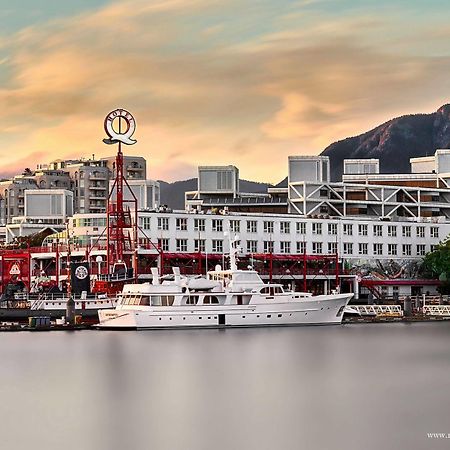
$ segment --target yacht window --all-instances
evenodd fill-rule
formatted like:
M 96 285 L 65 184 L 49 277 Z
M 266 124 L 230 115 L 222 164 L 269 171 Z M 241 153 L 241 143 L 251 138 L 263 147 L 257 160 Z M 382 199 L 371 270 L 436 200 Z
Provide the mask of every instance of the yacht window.
M 186 304 L 189 305 L 189 304 L 193 305 L 198 303 L 198 298 L 200 297 L 193 295 L 189 296 L 188 296 L 186 300 Z
M 142 296 L 140 301 L 140 305 L 143 306 L 150 306 L 150 297 L 145 295 L 146 296 Z
M 206 304 L 219 304 L 219 301 L 217 297 L 215 296 L 205 296 L 204 299 L 203 303 Z
M 172 306 L 174 301 L 174 296 L 172 295 L 164 295 L 166 296 L 161 296 L 161 302 L 162 306 Z
M 154 306 L 161 306 L 161 297 L 159 296 L 151 296 L 151 305 Z

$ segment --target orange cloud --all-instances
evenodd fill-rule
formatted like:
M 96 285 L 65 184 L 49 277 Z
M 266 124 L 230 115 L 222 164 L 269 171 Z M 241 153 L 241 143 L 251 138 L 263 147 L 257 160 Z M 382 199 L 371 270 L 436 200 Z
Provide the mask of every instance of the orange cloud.
M 112 148 L 102 145 L 104 116 L 115 107 L 127 107 L 137 118 L 136 145 L 127 149 L 129 153 L 148 157 L 151 177 L 170 179 L 195 175 L 198 164 L 236 164 L 243 177 L 276 182 L 285 176 L 288 154 L 319 153 L 331 141 L 359 133 L 396 114 L 434 109 L 444 102 L 450 86 L 446 74 L 450 68 L 450 59 L 392 53 L 373 44 L 372 35 L 386 26 L 381 18 L 353 17 L 340 21 L 322 18 L 316 13 L 302 9 L 314 7 L 315 1 L 298 2 L 291 14 L 274 17 L 274 30 L 246 34 L 243 30 L 257 28 L 261 22 L 258 8 L 250 15 L 243 14 L 248 5 L 241 1 L 178 0 L 154 2 L 139 0 L 124 0 L 107 6 L 97 11 L 23 30 L 10 38 L 0 38 L 0 50 L 7 55 L 0 62 L 7 69 L 0 91 L 0 141 L 3 159 L 15 167 L 26 160 L 30 166 L 38 160 L 95 154 L 101 156 L 112 153 Z

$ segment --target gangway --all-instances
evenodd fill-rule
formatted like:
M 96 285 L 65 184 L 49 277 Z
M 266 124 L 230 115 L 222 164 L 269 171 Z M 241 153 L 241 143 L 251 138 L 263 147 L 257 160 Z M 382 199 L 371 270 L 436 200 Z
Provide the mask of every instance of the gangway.
M 423 313 L 424 315 L 437 316 L 443 317 L 448 316 L 450 317 L 450 305 L 425 305 L 423 308 Z
M 345 308 L 344 313 L 353 314 L 357 314 L 361 316 L 378 316 L 403 317 L 403 311 L 400 305 L 349 305 Z

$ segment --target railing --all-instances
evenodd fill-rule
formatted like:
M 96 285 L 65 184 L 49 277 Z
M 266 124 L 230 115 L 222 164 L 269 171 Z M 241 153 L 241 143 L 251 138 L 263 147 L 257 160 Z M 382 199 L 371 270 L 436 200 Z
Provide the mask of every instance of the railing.
M 425 305 L 423 308 L 423 313 L 424 315 L 437 316 L 450 316 L 450 305 Z
M 403 311 L 400 305 L 349 305 L 345 308 L 344 312 L 356 314 L 363 316 L 380 316 L 403 317 Z

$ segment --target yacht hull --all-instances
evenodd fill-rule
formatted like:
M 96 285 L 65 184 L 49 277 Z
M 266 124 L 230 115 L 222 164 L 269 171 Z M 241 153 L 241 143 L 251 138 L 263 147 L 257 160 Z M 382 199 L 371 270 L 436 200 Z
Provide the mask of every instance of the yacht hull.
M 225 306 L 211 306 L 203 305 L 198 307 L 192 306 L 148 307 L 147 309 L 137 308 L 98 310 L 99 322 L 98 327 L 112 329 L 156 329 L 179 328 L 211 328 L 273 326 L 341 324 L 343 315 L 343 310 L 354 294 L 338 294 L 332 295 L 315 296 L 298 302 L 291 302 L 272 304 L 233 305 Z

